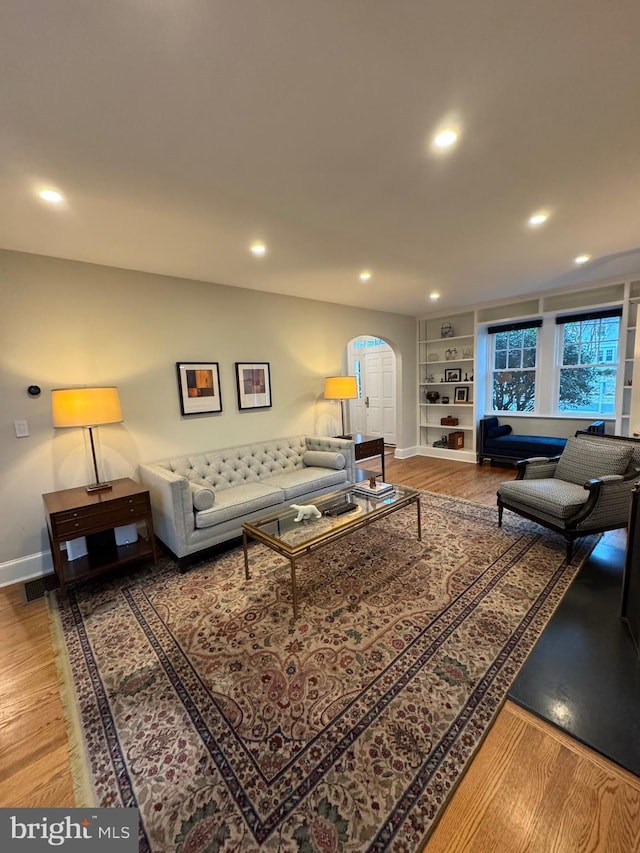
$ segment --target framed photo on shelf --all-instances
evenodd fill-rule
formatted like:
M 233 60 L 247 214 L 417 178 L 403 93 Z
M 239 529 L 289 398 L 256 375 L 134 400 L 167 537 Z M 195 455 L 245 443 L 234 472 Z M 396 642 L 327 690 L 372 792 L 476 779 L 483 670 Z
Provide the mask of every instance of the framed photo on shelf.
M 219 367 L 218 363 L 204 362 L 181 362 L 176 363 L 181 411 L 182 415 L 214 413 L 222 411 L 222 403 L 220 390 Z
M 268 408 L 272 406 L 270 376 L 270 363 L 236 363 L 236 378 L 237 384 L 238 406 L 240 410 L 249 409 Z
M 454 403 L 465 403 L 469 402 L 469 388 L 466 386 L 456 386 L 454 390 Z
M 462 380 L 461 372 L 461 368 L 451 368 L 445 369 L 445 373 L 444 382 L 458 382 Z

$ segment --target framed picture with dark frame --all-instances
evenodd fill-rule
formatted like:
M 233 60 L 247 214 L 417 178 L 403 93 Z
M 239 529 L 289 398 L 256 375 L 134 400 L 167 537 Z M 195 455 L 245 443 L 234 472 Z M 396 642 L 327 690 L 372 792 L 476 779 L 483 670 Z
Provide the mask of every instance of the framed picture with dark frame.
M 216 362 L 180 362 L 176 363 L 181 411 L 182 415 L 216 413 L 222 411 L 222 402 L 220 389 L 219 366 Z
M 466 386 L 456 386 L 454 390 L 454 403 L 467 403 L 469 400 L 469 388 Z
M 251 409 L 268 408 L 272 406 L 270 375 L 270 363 L 255 363 L 235 362 L 236 372 L 238 406 L 240 410 Z
M 445 373 L 444 382 L 458 382 L 462 380 L 461 372 L 461 368 L 451 368 L 449 369 L 445 369 Z

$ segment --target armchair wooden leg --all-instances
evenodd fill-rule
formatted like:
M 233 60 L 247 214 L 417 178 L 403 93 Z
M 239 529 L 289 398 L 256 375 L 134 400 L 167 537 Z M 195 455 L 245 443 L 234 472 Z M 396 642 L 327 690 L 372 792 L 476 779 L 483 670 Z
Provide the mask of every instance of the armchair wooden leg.
M 502 525 L 503 508 L 502 504 L 498 503 L 498 526 L 501 527 Z
M 566 559 L 569 564 L 572 562 L 573 552 L 573 539 L 567 539 L 566 554 Z

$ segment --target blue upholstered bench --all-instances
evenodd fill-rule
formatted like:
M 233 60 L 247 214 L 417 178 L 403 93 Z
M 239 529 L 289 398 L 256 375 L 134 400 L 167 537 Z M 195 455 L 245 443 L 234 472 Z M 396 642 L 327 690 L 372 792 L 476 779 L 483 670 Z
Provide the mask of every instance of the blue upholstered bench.
M 514 434 L 510 425 L 500 425 L 498 418 L 493 416 L 481 419 L 479 423 L 478 450 L 478 464 L 482 464 L 485 458 L 497 462 L 512 462 L 536 456 L 553 457 L 561 454 L 568 438 L 518 434 Z M 596 421 L 589 426 L 587 431 L 604 434 L 604 421 Z

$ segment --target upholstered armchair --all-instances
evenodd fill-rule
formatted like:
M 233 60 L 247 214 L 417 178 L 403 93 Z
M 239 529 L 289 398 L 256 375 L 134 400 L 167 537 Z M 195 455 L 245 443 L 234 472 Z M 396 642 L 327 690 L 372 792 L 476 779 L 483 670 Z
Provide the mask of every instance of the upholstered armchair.
M 581 431 L 569 439 L 561 455 L 553 458 L 537 457 L 517 462 L 517 479 L 501 484 L 497 494 L 498 522 L 501 527 L 505 509 L 530 519 L 563 535 L 567 544 L 567 561 L 571 563 L 574 541 L 589 534 L 627 527 L 634 485 L 640 478 L 640 440 L 616 436 L 601 435 Z

